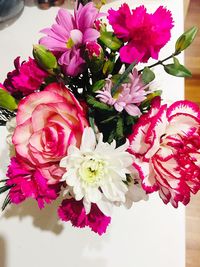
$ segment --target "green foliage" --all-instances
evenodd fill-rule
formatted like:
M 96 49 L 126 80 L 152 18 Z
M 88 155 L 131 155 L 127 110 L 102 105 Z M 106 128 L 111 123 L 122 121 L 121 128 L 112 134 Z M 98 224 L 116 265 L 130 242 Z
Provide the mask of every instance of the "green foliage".
M 14 97 L 11 96 L 8 92 L 1 89 L 0 90 L 0 107 L 6 108 L 7 109 L 11 111 L 16 110 L 18 106 L 16 101 Z
M 110 112 L 113 112 L 114 111 L 113 107 L 111 107 L 106 104 L 100 102 L 96 100 L 93 96 L 89 95 L 88 95 L 86 100 L 89 105 L 98 110 Z
M 92 92 L 95 92 L 102 89 L 105 85 L 106 81 L 105 83 L 105 80 L 100 80 L 96 82 L 92 85 Z
M 149 68 L 147 67 L 145 67 L 142 73 L 142 79 L 145 84 L 149 84 L 151 82 L 155 79 L 155 75 L 153 71 Z
M 119 140 L 124 137 L 124 125 L 123 118 L 121 117 L 119 117 L 116 124 L 116 134 L 117 140 Z
M 112 72 L 114 68 L 115 62 L 113 60 L 109 59 L 104 63 L 103 69 L 103 73 L 106 77 L 107 76 L 112 73 Z
M 113 32 L 103 31 L 101 31 L 101 34 L 99 38 L 102 43 L 107 47 L 111 49 L 113 51 L 118 51 L 119 49 L 122 45 L 123 44 L 121 40 L 116 37 Z
M 46 49 L 44 46 L 40 45 L 34 45 L 33 48 L 33 55 L 38 64 L 39 65 L 45 70 L 52 74 L 54 74 L 54 71 L 58 70 L 58 65 L 56 57 L 53 54 L 53 53 Z
M 196 27 L 192 27 L 181 35 L 176 42 L 175 49 L 176 53 L 179 53 L 186 49 L 187 47 L 191 45 L 191 44 L 194 40 L 197 34 L 198 30 L 198 28 Z
M 111 90 L 113 96 L 115 94 L 120 86 L 127 78 L 129 74 L 132 70 L 136 64 L 136 62 L 133 62 L 133 63 L 128 66 L 128 67 L 120 77 L 117 82 L 116 82 Z
M 164 68 L 167 73 L 174 76 L 179 77 L 191 77 L 192 75 L 190 71 L 188 69 L 182 65 L 180 63 L 177 58 L 174 57 L 174 63 L 166 65 L 164 65 Z
M 10 189 L 10 186 L 5 185 L 1 187 L 0 188 L 0 194 L 1 194 L 5 192 Z
M 9 195 L 8 193 L 3 203 L 2 207 L 2 211 L 4 211 L 8 204 L 12 203 L 11 202 Z

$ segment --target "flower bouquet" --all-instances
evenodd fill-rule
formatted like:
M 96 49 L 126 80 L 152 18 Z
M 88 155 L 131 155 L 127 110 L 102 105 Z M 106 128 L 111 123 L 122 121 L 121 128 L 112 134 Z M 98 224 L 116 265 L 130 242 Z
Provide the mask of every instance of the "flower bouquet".
M 0 86 L 0 125 L 6 125 L 8 131 L 7 142 L 9 146 L 10 160 L 6 176 L 0 180 L 0 193 L 7 192 L 2 208 L 3 210 L 10 204 L 19 204 L 29 198 L 35 199 L 41 209 L 59 197 L 61 203 L 57 211 L 59 219 L 71 222 L 73 226 L 82 228 L 87 226 L 100 235 L 105 233 L 110 222 L 113 208 L 123 205 L 130 209 L 134 201 L 147 200 L 150 193 L 157 192 L 164 203 L 170 203 L 177 209 L 179 201 L 185 205 L 189 203 L 191 193 L 195 194 L 200 188 L 200 110 L 196 104 L 188 101 L 178 101 L 169 105 L 162 103 L 161 90 L 155 90 L 154 82 L 157 78 L 152 68 L 161 65 L 168 74 L 180 77 L 192 76 L 190 72 L 179 61 L 177 56 L 191 44 L 198 30 L 194 27 L 185 32 L 176 42 L 174 51 L 167 58 L 158 60 L 160 51 L 170 39 L 174 24 L 171 12 L 162 6 L 150 14 L 143 5 L 132 10 L 124 3 L 118 10 L 110 9 L 107 14 L 100 11 L 100 3 L 97 7 L 91 2 L 83 5 L 77 1 L 73 16 L 68 10 L 60 9 L 52 26 L 41 31 L 44 35 L 33 48 L 33 56 L 23 62 L 18 56 L 14 62 L 15 69 L 7 74 L 7 78 Z M 152 66 L 147 63 L 150 57 L 156 60 Z

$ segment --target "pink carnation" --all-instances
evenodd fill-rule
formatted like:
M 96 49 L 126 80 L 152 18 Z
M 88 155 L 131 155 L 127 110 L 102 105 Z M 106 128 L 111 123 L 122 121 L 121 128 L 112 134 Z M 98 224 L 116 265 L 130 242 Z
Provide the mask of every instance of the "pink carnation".
M 43 34 L 44 33 L 48 35 L 40 39 L 40 44 L 44 45 L 50 50 L 55 52 L 59 54 L 59 58 L 58 62 L 63 68 L 65 74 L 72 76 L 76 76 L 84 70 L 85 66 L 85 61 L 83 55 L 86 43 L 96 41 L 100 34 L 95 28 L 95 21 L 100 15 L 98 10 L 91 1 L 83 7 L 81 3 L 74 11 L 74 16 L 66 10 L 62 9 L 59 10 L 56 19 L 56 23 L 51 26 L 53 27 L 42 30 Z
M 134 166 L 138 171 L 142 181 L 143 188 L 149 193 L 159 190 L 159 194 L 165 204 L 169 202 L 175 207 L 178 207 L 178 202 L 181 202 L 185 205 L 189 203 L 191 193 L 197 193 L 200 188 L 200 111 L 197 105 L 188 101 L 178 101 L 168 107 L 160 104 L 160 98 L 156 98 L 153 102 L 150 111 L 146 114 L 141 116 L 137 124 L 133 126 L 133 133 L 129 136 L 130 144 L 130 152 L 135 155 L 136 158 Z
M 38 65 L 35 60 L 31 58 L 26 62 L 24 60 L 20 65 L 20 57 L 17 57 L 14 62 L 15 70 L 12 71 L 7 74 L 7 78 L 4 82 L 4 85 L 7 91 L 8 91 L 14 96 L 17 98 L 21 98 L 23 96 L 30 94 L 39 89 L 44 80 L 48 75 L 48 73 L 41 69 Z
M 171 36 L 171 30 L 173 26 L 173 21 L 172 16 L 170 11 L 161 6 L 152 14 L 148 14 L 145 7 L 141 6 L 131 11 L 127 4 L 124 4 L 116 11 L 112 9 L 109 12 L 108 19 L 113 28 L 114 32 L 118 38 L 121 38 L 127 44 L 120 49 L 120 57 L 122 62 L 131 63 L 135 61 L 140 62 L 147 62 L 150 57 L 158 60 L 158 55 L 161 48 L 170 40 Z
M 53 200 L 57 199 L 61 184 L 54 185 L 48 185 L 46 179 L 42 176 L 41 172 L 30 165 L 25 164 L 22 159 L 16 158 L 18 157 L 13 157 L 8 168 L 7 175 L 8 179 L 6 184 L 12 187 L 9 192 L 9 196 L 12 203 L 18 204 L 24 201 L 25 199 L 30 198 L 37 200 L 39 208 L 43 208 L 45 203 L 49 204 Z
M 82 201 L 76 201 L 76 200 L 72 198 L 70 199 L 65 199 L 62 203 L 58 210 L 58 214 L 61 220 L 66 221 L 71 221 L 71 222 L 73 226 L 83 228 L 87 226 L 91 228 L 91 230 L 100 235 L 101 235 L 106 232 L 107 227 L 109 224 L 111 220 L 111 218 L 104 215 L 95 204 L 92 204 L 91 210 L 89 214 L 86 214 Z

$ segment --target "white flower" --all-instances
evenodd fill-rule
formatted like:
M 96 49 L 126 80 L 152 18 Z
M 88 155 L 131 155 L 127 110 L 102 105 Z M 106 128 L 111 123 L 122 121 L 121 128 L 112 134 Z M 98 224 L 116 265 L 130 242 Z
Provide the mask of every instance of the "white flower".
M 128 185 L 128 190 L 126 194 L 126 200 L 125 204 L 124 204 L 127 209 L 131 208 L 134 202 L 138 202 L 142 200 L 143 200 L 147 201 L 149 197 L 148 196 L 142 187 L 140 179 L 134 179 L 135 175 L 131 174 L 131 179 Z
M 98 142 L 92 129 L 87 127 L 84 131 L 80 148 L 79 150 L 76 146 L 71 145 L 68 150 L 68 156 L 62 159 L 59 166 L 66 168 L 66 172 L 63 176 L 63 180 L 72 188 L 76 200 L 81 200 L 82 198 L 87 213 L 90 213 L 91 203 L 96 203 L 99 208 L 105 215 L 109 216 L 115 202 L 125 203 L 126 199 L 125 195 L 127 194 L 128 188 L 125 182 L 127 179 L 126 174 L 130 174 L 132 170 L 133 156 L 126 151 L 129 145 L 128 141 L 123 145 L 116 148 L 116 144 L 115 139 L 111 144 L 103 142 L 103 135 L 100 133 Z

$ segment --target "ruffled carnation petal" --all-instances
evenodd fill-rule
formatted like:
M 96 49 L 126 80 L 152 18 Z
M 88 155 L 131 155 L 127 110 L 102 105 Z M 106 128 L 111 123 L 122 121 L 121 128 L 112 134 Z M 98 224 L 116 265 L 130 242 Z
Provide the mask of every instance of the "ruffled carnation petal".
M 101 235 L 106 232 L 106 230 L 109 224 L 110 224 L 111 218 L 104 215 L 95 204 L 92 204 L 91 210 L 89 214 L 86 215 L 85 209 L 83 205 L 82 201 L 76 201 L 76 200 L 72 198 L 70 199 L 65 199 L 62 203 L 58 210 L 58 214 L 61 220 L 65 221 L 69 221 L 73 224 L 72 225 L 76 227 L 83 228 L 87 226 L 91 228 L 91 230 L 100 235 Z

